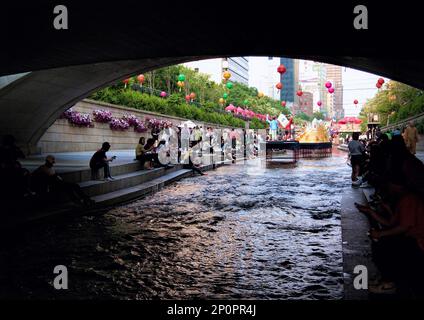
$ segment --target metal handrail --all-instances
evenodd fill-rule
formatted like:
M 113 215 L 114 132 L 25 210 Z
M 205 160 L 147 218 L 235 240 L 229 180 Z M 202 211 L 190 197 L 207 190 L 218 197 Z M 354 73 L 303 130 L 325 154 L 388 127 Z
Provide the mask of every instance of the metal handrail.
M 424 120 L 424 113 L 422 113 L 417 115 L 416 115 L 402 120 L 398 122 L 382 127 L 381 130 L 383 132 L 395 129 L 398 127 L 404 126 L 405 125 L 411 121 L 412 121 L 415 123 L 419 121 Z

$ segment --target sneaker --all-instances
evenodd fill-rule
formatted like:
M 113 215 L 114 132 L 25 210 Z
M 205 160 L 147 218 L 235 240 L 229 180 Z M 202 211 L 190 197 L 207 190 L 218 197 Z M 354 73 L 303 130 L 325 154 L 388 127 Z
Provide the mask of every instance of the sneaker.
M 109 177 L 108 178 L 104 178 L 103 181 L 108 181 L 109 182 L 113 180 Z
M 370 293 L 377 294 L 395 294 L 396 292 L 396 287 L 394 283 L 392 282 L 381 282 L 375 285 L 369 285 L 368 290 Z
M 358 187 L 362 184 L 362 180 L 360 179 L 357 180 L 352 182 L 352 186 Z
M 366 181 L 362 183 L 359 187 L 362 188 L 372 188 L 372 186 Z

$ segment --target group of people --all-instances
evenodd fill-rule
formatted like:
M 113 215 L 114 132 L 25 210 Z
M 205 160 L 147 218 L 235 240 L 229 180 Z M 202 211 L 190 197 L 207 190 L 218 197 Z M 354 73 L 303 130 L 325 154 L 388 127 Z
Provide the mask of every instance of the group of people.
M 2 145 L 0 147 L 0 169 L 1 189 L 2 203 L 10 210 L 20 209 L 23 205 L 33 205 L 36 203 L 44 204 L 53 202 L 54 199 L 61 199 L 58 195 L 63 196 L 67 196 L 78 205 L 87 206 L 92 206 L 94 203 L 81 189 L 78 184 L 67 182 L 62 179 L 56 172 L 54 168 L 55 161 L 55 157 L 50 155 L 45 158 L 45 163 L 32 172 L 22 166 L 20 159 L 24 159 L 25 155 L 20 148 L 16 146 L 14 137 L 10 135 L 6 135 L 3 139 Z
M 267 141 L 284 141 L 291 140 L 294 135 L 292 135 L 292 131 L 291 127 L 293 119 L 291 118 L 288 122 L 283 124 L 276 116 L 272 116 L 271 120 L 267 114 L 266 119 L 266 120 L 269 125 L 269 133 L 266 138 Z
M 365 142 L 358 140 L 360 133 L 354 133 L 348 145 L 352 170 L 352 186 L 375 187 L 375 193 L 371 195 L 372 201 L 367 205 L 355 203 L 356 207 L 369 218 L 371 227 L 370 236 L 374 241 L 372 246 L 373 258 L 381 274 L 381 278 L 372 285 L 369 290 L 376 293 L 392 293 L 407 288 L 416 294 L 422 295 L 424 286 L 424 164 L 414 154 L 417 137 L 412 123 L 403 133 L 399 129 L 389 133 L 381 133 L 373 140 Z

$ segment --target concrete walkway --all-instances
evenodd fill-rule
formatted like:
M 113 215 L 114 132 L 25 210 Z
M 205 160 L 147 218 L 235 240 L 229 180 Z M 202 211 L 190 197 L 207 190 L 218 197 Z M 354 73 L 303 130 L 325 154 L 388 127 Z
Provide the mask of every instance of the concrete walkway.
M 374 279 L 378 273 L 377 269 L 371 258 L 371 241 L 367 234 L 370 228 L 368 218 L 363 214 L 359 212 L 354 203 L 366 204 L 366 199 L 362 189 L 357 189 L 351 188 L 346 191 L 342 197 L 341 206 L 342 243 L 343 255 L 344 294 L 344 299 L 351 300 L 365 300 L 369 299 L 368 290 L 359 290 L 354 288 L 354 278 L 358 275 L 354 273 L 355 266 L 365 266 L 368 271 L 368 279 Z
M 95 151 L 90 151 L 86 152 L 77 152 L 55 153 L 50 154 L 55 156 L 56 160 L 55 168 L 58 173 L 77 171 L 87 169 L 89 168 L 89 161 L 91 157 Z M 106 154 L 110 157 L 116 154 L 117 158 L 111 163 L 111 167 L 134 162 L 135 155 L 135 150 L 111 150 Z M 45 163 L 45 157 L 49 154 L 41 154 L 39 155 L 32 155 L 27 158 L 20 161 L 23 166 L 31 171 L 35 170 L 39 166 Z

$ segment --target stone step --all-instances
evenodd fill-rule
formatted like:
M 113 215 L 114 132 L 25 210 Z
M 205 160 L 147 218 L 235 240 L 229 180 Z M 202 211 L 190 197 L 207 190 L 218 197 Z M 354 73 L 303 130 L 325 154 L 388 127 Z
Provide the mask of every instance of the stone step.
M 173 182 L 186 177 L 192 176 L 192 170 L 186 169 L 180 169 L 173 172 L 168 173 L 160 177 L 144 183 L 134 186 L 103 194 L 92 197 L 93 200 L 96 201 L 96 206 L 110 206 L 119 203 L 121 203 L 136 199 L 137 198 L 157 191 L 161 189 L 165 186 Z
M 89 167 L 87 167 L 81 170 L 70 172 L 64 172 L 62 173 L 58 172 L 63 179 L 68 182 L 76 183 L 83 182 L 91 180 L 91 171 Z M 110 166 L 111 170 L 111 175 L 114 176 L 122 175 L 136 171 L 141 169 L 140 161 L 134 161 L 129 163 L 124 164 L 112 165 Z M 99 169 L 99 178 L 102 179 L 103 177 L 103 169 Z
M 168 169 L 162 168 L 157 168 L 150 170 L 140 170 L 120 175 L 114 176 L 114 180 L 110 181 L 96 180 L 91 180 L 79 183 L 80 186 L 87 195 L 91 197 L 98 195 L 112 192 L 121 189 L 135 186 L 145 182 L 159 177 L 168 173 L 174 172 L 182 168 L 181 164 Z

